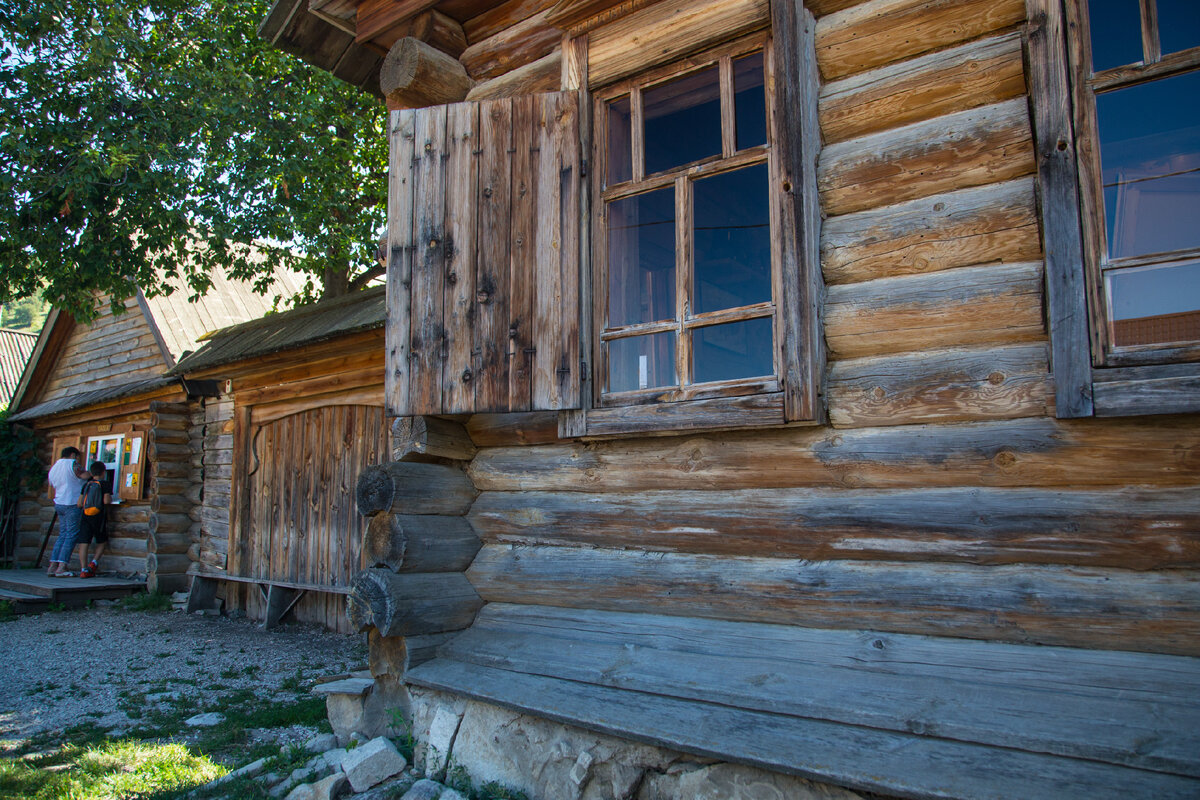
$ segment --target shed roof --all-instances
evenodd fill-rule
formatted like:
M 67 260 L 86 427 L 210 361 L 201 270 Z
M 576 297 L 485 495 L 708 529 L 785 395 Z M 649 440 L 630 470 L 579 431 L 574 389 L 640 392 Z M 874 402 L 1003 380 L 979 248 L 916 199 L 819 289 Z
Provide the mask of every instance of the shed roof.
M 171 372 L 176 375 L 184 375 L 254 357 L 261 356 L 354 333 L 382 327 L 386 319 L 386 287 L 378 286 L 353 294 L 280 313 L 275 313 L 221 330 L 210 336 L 199 351 L 181 360 Z
M 6 406 L 11 398 L 20 380 L 21 375 L 38 339 L 35 333 L 4 328 L 0 328 L 0 407 Z
M 46 401 L 9 416 L 9 421 L 20 422 L 49 416 L 101 403 L 125 398 L 152 391 L 179 382 L 178 378 L 164 375 L 157 377 L 107 386 Z

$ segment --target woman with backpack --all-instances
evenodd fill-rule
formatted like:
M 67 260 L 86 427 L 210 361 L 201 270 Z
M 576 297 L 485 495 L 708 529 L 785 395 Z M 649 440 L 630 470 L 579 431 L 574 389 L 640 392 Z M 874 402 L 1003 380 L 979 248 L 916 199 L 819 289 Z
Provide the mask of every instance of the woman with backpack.
M 106 480 L 106 467 L 101 461 L 94 461 L 89 467 L 90 479 L 83 484 L 77 504 L 82 510 L 78 548 L 79 561 L 83 567 L 80 573 L 81 578 L 94 577 L 99 570 L 98 564 L 108 540 L 106 529 L 106 508 L 112 499 Z M 88 560 L 88 548 L 93 539 L 97 543 L 93 559 Z

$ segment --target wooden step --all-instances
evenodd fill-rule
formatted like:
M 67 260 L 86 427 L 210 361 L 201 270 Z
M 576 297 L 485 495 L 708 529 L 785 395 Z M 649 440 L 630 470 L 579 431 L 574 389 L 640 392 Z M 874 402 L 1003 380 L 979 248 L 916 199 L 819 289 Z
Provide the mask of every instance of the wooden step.
M 53 582 L 60 579 L 51 578 L 39 570 L 15 570 L 0 572 L 0 589 L 8 590 L 44 598 L 53 598 L 54 593 Z

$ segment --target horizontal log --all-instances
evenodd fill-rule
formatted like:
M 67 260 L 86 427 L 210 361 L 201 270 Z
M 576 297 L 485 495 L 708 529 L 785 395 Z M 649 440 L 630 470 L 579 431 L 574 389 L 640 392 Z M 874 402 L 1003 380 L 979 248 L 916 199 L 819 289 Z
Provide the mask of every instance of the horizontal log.
M 148 553 L 146 557 L 146 573 L 185 574 L 191 562 L 186 552 L 179 554 L 162 554 Z
M 151 509 L 148 503 L 140 503 L 134 504 L 127 501 L 119 504 L 108 506 L 108 521 L 110 525 L 120 524 L 143 525 L 150 521 Z
M 398 574 L 386 569 L 367 569 L 353 577 L 347 599 L 347 615 L 354 630 L 361 632 L 373 627 L 383 636 L 425 635 L 460 630 L 469 626 L 482 603 L 475 591 L 462 573 L 421 574 L 417 573 Z
M 1001 182 L 1034 173 L 1032 137 L 1026 99 L 1019 98 L 845 141 L 822 149 L 818 165 L 818 189 L 825 216 L 836 216 L 899 203 L 949 191 Z
M 922 275 L 887 278 L 856 284 L 829 287 L 826 299 L 826 339 L 832 359 L 852 358 L 985 344 L 1002 344 L 1043 340 L 1045 336 L 1042 308 L 1042 263 L 1031 262 L 970 267 Z
M 505 0 L 504 2 L 483 4 L 489 7 L 466 20 L 463 25 L 469 40 L 473 42 L 481 41 L 534 15 L 555 5 L 559 0 Z
M 192 456 L 192 449 L 186 442 L 177 444 L 149 442 L 146 455 L 154 462 L 184 462 Z
M 511 97 L 542 92 L 557 91 L 560 87 L 562 58 L 558 50 L 534 61 L 475 85 L 466 96 L 466 101 L 475 101 Z
M 189 552 L 191 541 L 188 533 L 151 533 L 147 539 L 147 552 L 161 555 L 170 554 L 185 554 Z
M 385 465 L 368 467 L 360 473 L 356 487 L 357 512 L 363 516 L 371 516 L 386 511 L 397 514 L 424 514 L 460 516 L 466 513 L 475 497 L 476 490 L 464 471 L 454 466 L 408 462 L 393 462 Z
M 824 222 L 821 232 L 821 262 L 826 284 L 838 284 L 931 272 L 994 262 L 1040 261 L 1042 254 L 1032 178 L 1022 178 L 1012 181 L 955 191 L 872 210 L 830 218 Z
M 193 482 L 185 478 L 154 477 L 150 481 L 150 491 L 152 495 L 179 495 L 185 493 L 194 485 Z
M 861 4 L 868 0 L 805 0 L 805 7 L 817 18 Z
M 590 32 L 588 39 L 588 87 L 599 87 L 659 64 L 669 63 L 695 51 L 767 26 L 769 22 L 769 2 L 762 0 L 661 0 Z
M 1199 775 L 1200 675 L 1191 659 L 1169 656 L 974 642 L 970 640 L 852 632 L 627 613 L 489 604 L 471 627 L 442 648 L 440 657 L 655 695 L 718 703 L 725 706 L 981 744 L 1194 775 Z
M 489 447 L 509 445 L 534 445 L 558 442 L 558 412 L 517 412 L 513 413 L 483 414 L 472 415 L 465 425 L 476 447 Z
M 428 416 L 408 416 L 396 418 L 391 425 L 392 461 L 419 460 L 425 456 L 468 461 L 475 456 L 476 448 L 462 423 Z
M 639 491 L 651 487 L 663 489 L 812 488 L 946 488 L 971 486 L 1067 488 L 1200 485 L 1200 421 L 1195 416 L 1073 421 L 1038 418 L 964 424 L 895 426 L 852 429 L 805 428 L 537 446 L 482 449 L 468 470 L 480 491 Z
M 542 58 L 557 48 L 561 41 L 562 32 L 546 20 L 547 11 L 541 11 L 481 41 L 473 43 L 458 57 L 472 79 L 477 81 L 495 77 Z
M 206 451 L 215 450 L 232 450 L 234 445 L 234 438 L 232 433 L 221 433 L 220 432 L 207 434 L 203 440 L 203 446 Z
M 380 71 L 380 87 L 387 100 L 389 110 L 417 108 L 462 101 L 473 84 L 464 67 L 454 58 L 413 37 L 404 37 L 395 42 L 388 52 Z
M 193 522 L 189 514 L 151 512 L 149 523 L 151 528 L 167 533 L 186 533 L 189 529 Z
M 197 507 L 199 519 L 207 529 L 210 523 L 223 523 L 227 525 L 230 517 L 230 509 L 227 507 L 214 507 L 206 505 Z
M 227 568 L 227 555 L 217 550 L 205 547 L 201 547 L 199 553 L 198 562 L 209 566 L 216 567 L 223 570 Z
M 193 425 L 193 421 L 191 415 L 187 413 L 178 413 L 159 412 L 151 414 L 150 421 L 150 427 L 153 429 L 167 429 L 183 431 L 189 430 Z
M 461 24 L 454 19 L 436 10 L 430 10 L 405 20 L 399 24 L 377 33 L 371 38 L 374 44 L 385 50 L 390 47 L 399 39 L 405 37 L 413 37 L 430 45 L 440 51 L 456 58 L 467 48 L 467 36 Z
M 172 514 L 187 514 L 195 504 L 185 496 L 178 494 L 154 494 L 151 500 L 151 510 L 157 513 Z
M 149 434 L 151 443 L 160 445 L 175 444 L 190 445 L 191 439 L 190 433 L 185 429 L 174 429 L 163 427 L 152 428 Z
M 363 541 L 362 553 L 363 563 L 373 567 L 386 567 L 398 572 L 460 572 L 466 569 L 482 544 L 466 518 L 429 515 L 409 515 L 382 513 L 371 517 Z
M 1200 656 L 1200 576 L 1193 572 L 1148 572 L 1035 565 L 993 566 L 757 558 L 552 547 L 487 546 L 480 551 L 467 575 L 483 601 L 532 604 L 843 629 L 863 628 L 903 633 L 1077 647 Z
M 469 520 L 485 543 L 622 548 L 634 550 L 739 556 L 762 555 L 813 560 L 833 559 L 961 562 L 979 564 L 1040 563 L 1135 569 L 1194 568 L 1200 565 L 1200 486 L 1182 489 L 1077 491 L 1041 489 L 907 489 L 903 490 L 783 489 L 684 491 L 670 490 L 602 494 L 577 492 L 484 492 L 470 511 Z
M 1014 33 L 975 42 L 850 77 L 822 86 L 819 103 L 819 120 L 825 143 L 829 144 L 1010 99 L 1024 95 L 1025 85 L 1020 34 Z
M 191 404 L 184 402 L 172 402 L 160 400 L 154 400 L 149 403 L 148 408 L 151 414 L 152 419 L 157 415 L 168 417 L 181 417 L 186 419 L 193 409 Z
M 936 351 L 834 362 L 830 371 L 827 387 L 828 414 L 835 427 L 855 427 L 1020 418 L 1044 414 L 1054 398 L 1046 344 L 1037 344 Z
M 948 47 L 1020 24 L 1025 20 L 1025 0 L 873 0 L 821 18 L 816 25 L 816 57 L 823 79 L 829 81 L 931 51 Z
M 368 631 L 369 668 L 373 677 L 379 677 L 383 675 L 402 676 L 410 669 L 428 661 L 435 657 L 438 648 L 456 636 L 456 632 L 417 636 L 391 637 L 381 635 L 373 628 Z
M 158 479 L 160 478 L 178 480 L 190 480 L 191 468 L 189 464 L 184 461 L 154 461 L 153 459 L 149 465 L 149 472 L 152 479 Z

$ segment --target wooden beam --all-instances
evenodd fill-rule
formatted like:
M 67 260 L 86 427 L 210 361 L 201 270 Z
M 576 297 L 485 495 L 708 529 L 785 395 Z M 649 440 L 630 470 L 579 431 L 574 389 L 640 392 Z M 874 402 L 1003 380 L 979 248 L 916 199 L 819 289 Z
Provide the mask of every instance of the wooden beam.
M 405 37 L 397 41 L 388 52 L 380 72 L 380 87 L 386 98 L 390 110 L 423 107 L 462 101 L 472 86 L 472 82 L 462 64 L 452 57 L 413 37 Z
M 371 518 L 363 539 L 363 562 L 372 567 L 386 567 L 398 572 L 462 572 L 468 567 L 482 543 L 469 522 L 463 517 L 382 513 Z
M 479 82 L 471 90 L 465 98 L 469 101 L 503 98 L 535 93 L 555 91 L 559 89 L 562 66 L 562 53 L 557 50 L 548 55 L 491 79 Z
M 383 636 L 404 636 L 442 633 L 467 628 L 482 605 L 480 598 L 462 573 L 419 574 L 415 573 L 397 574 L 387 569 L 369 569 L 361 572 L 353 579 L 347 599 L 347 615 L 354 629 L 361 632 L 373 627 Z
M 463 423 L 430 416 L 411 416 L 396 418 L 391 425 L 392 447 L 392 461 L 415 461 L 427 458 L 441 458 L 468 461 L 478 452 Z
M 357 508 L 360 515 L 371 516 L 383 512 L 403 514 L 426 514 L 460 516 L 467 512 L 477 493 L 465 472 L 457 467 L 411 462 L 393 462 L 385 465 L 368 467 L 359 474 L 356 489 Z
M 379 35 L 413 18 L 436 5 L 439 0 L 360 0 L 355 13 L 355 41 L 360 44 L 373 40 Z

